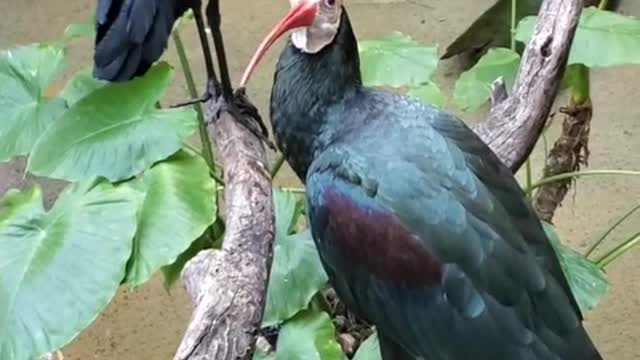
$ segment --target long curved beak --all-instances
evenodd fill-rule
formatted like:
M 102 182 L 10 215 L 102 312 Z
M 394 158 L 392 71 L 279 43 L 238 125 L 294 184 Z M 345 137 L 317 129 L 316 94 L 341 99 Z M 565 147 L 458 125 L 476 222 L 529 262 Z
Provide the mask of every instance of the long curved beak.
M 302 27 L 307 27 L 312 25 L 319 10 L 318 2 L 313 0 L 303 0 L 291 9 L 289 13 L 279 22 L 263 40 L 252 58 L 243 75 L 240 85 L 240 87 L 245 87 L 253 72 L 268 50 L 282 35 L 291 30 Z

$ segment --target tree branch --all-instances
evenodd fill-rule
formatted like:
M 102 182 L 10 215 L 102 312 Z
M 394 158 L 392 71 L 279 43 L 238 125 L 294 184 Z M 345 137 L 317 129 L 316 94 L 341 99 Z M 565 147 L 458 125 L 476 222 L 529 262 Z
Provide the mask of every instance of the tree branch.
M 491 110 L 488 120 L 474 127 L 474 131 L 483 139 L 506 165 L 515 173 L 527 159 L 541 134 L 561 81 L 572 42 L 582 9 L 583 4 L 581 0 L 545 0 L 542 5 L 532 37 L 524 52 L 512 95 L 494 105 Z
M 215 131 L 209 134 L 214 138 L 220 159 L 224 165 L 226 231 L 222 250 L 206 250 L 189 262 L 182 275 L 183 283 L 192 300 L 194 307 L 190 323 L 175 356 L 174 360 L 251 360 L 255 344 L 255 338 L 260 328 L 265 301 L 265 297 L 272 257 L 272 246 L 274 235 L 271 182 L 266 163 L 265 151 L 260 140 L 228 114 L 224 112 L 215 123 Z M 210 101 L 207 105 L 209 111 L 208 118 L 211 119 L 217 108 L 216 104 Z

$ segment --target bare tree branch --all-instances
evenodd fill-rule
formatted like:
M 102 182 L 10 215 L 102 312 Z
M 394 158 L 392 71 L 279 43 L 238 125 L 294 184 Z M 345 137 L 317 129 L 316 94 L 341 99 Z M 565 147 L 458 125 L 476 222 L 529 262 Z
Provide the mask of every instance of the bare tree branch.
M 583 4 L 582 0 L 545 0 L 542 5 L 531 40 L 524 52 L 512 95 L 492 108 L 488 119 L 474 128 L 475 132 L 483 139 L 511 170 L 515 173 L 527 159 L 540 136 L 559 87 Z
M 265 151 L 260 141 L 226 112 L 215 123 L 215 130 L 212 135 L 217 146 L 219 157 L 224 167 L 226 232 L 222 250 L 206 250 L 189 262 L 182 275 L 183 283 L 193 302 L 194 308 L 189 326 L 175 356 L 174 360 L 244 360 L 251 360 L 255 344 L 255 338 L 260 328 L 272 256 L 272 246 L 274 235 L 271 182 L 266 163 Z M 210 111 L 214 104 L 208 103 Z

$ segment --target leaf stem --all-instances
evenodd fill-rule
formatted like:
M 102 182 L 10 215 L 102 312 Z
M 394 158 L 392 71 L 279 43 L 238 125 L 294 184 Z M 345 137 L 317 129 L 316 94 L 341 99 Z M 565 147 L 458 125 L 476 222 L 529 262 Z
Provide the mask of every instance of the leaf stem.
M 603 10 L 607 9 L 608 5 L 608 0 L 601 0 L 599 4 L 598 9 Z
M 282 187 L 281 190 L 283 191 L 300 194 L 305 194 L 305 188 L 293 187 Z
M 583 171 L 568 172 L 556 175 L 541 179 L 539 182 L 535 183 L 526 189 L 526 192 L 530 192 L 535 189 L 547 184 L 569 179 L 582 177 L 584 176 L 607 175 L 617 175 L 636 176 L 640 176 L 640 171 L 622 170 L 587 170 Z
M 640 209 L 640 205 L 637 205 L 628 212 L 623 216 L 612 226 L 605 232 L 603 234 L 585 253 L 585 257 L 590 256 L 597 247 L 605 240 L 608 235 L 628 218 L 638 210 Z
M 270 171 L 270 176 L 271 174 L 272 179 L 276 176 L 281 169 L 285 161 L 285 159 L 284 155 L 281 154 L 276 160 L 276 161 L 273 165 Z
M 204 157 L 201 151 L 186 141 L 183 141 L 183 146 L 187 149 L 191 151 L 195 154 Z M 210 167 L 209 169 L 209 173 L 212 178 L 219 184 L 223 186 L 224 186 L 224 182 L 222 178 L 220 178 Z M 215 167 L 220 168 L 220 165 L 216 163 L 214 162 Z
M 189 94 L 194 99 L 198 97 L 197 91 L 193 75 L 182 39 L 177 28 L 175 28 L 172 34 L 187 86 Z M 215 173 L 217 169 L 214 160 L 212 146 L 209 138 L 206 121 L 200 104 L 194 104 L 193 106 L 197 114 L 199 126 L 199 136 L 203 149 L 202 154 L 211 171 Z
M 516 41 L 515 37 L 517 16 L 517 0 L 512 0 L 511 3 L 511 45 L 510 43 L 511 50 L 515 51 L 516 49 Z
M 640 231 L 634 235 L 626 240 L 621 244 L 606 254 L 596 261 L 596 265 L 602 269 L 603 269 L 619 257 L 627 252 L 634 246 L 640 243 Z

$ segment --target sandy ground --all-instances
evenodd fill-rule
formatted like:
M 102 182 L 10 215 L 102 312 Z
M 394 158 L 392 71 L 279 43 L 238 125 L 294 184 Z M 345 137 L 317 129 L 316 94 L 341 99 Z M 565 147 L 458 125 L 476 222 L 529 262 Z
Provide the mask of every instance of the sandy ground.
M 95 323 L 64 349 L 65 359 L 111 359 L 130 360 L 171 358 L 190 314 L 190 305 L 181 288 L 175 288 L 170 295 L 163 289 L 160 279 L 155 279 L 138 290 L 122 290 Z M 595 113 L 591 133 L 591 169 L 640 169 L 640 87 L 633 79 L 640 79 L 640 67 L 621 67 L 616 69 L 598 70 L 592 74 Z M 360 39 L 386 35 L 395 30 L 409 33 L 422 43 L 446 45 L 478 14 L 490 4 L 491 0 L 474 1 L 456 0 L 350 0 L 348 5 L 355 28 Z M 640 359 L 640 254 L 637 250 L 608 269 L 612 287 L 601 306 L 586 315 L 589 331 L 606 359 L 623 360 Z M 583 180 L 579 182 L 574 196 L 569 197 L 555 219 L 561 235 L 577 249 L 583 249 L 623 213 L 640 202 L 640 178 L 608 177 Z M 37 41 L 52 40 L 61 35 L 67 23 L 85 21 L 92 13 L 96 1 L 84 0 L 67 1 L 61 0 L 2 0 L 0 10 L 7 18 L 0 23 L 0 48 Z M 233 73 L 236 80 L 258 42 L 287 8 L 288 2 L 283 0 L 223 1 L 225 35 Z M 279 51 L 273 51 L 254 76 L 250 94 L 265 114 L 275 58 Z M 70 48 L 66 73 L 52 91 L 60 88 L 72 73 L 91 64 L 91 40 L 79 40 Z M 16 162 L 10 164 L 0 164 L 0 195 L 9 188 L 23 185 L 22 163 Z M 204 75 L 196 34 L 193 26 L 187 26 L 183 33 L 199 76 Z M 640 228 L 640 215 L 630 220 L 615 233 L 609 246 Z M 445 91 L 451 92 L 452 78 L 446 75 L 456 66 L 443 62 L 437 76 Z M 179 78 L 164 102 L 170 103 L 187 98 L 183 82 Z M 640 2 L 628 0 L 622 10 L 627 13 L 640 15 Z M 45 182 L 49 202 L 61 184 Z M 280 175 L 278 182 L 285 184 L 298 183 L 288 171 Z M 542 151 L 538 148 L 533 156 L 536 173 L 541 169 Z M 174 51 L 170 49 L 167 60 L 177 65 Z M 553 140 L 558 131 L 556 126 L 549 132 L 549 139 Z M 462 114 L 470 122 L 481 115 Z

